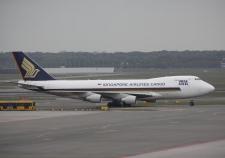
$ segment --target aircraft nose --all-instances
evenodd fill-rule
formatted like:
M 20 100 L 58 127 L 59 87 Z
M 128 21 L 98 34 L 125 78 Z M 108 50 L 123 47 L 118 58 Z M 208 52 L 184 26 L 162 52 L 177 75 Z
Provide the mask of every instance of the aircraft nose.
M 209 92 L 213 92 L 215 89 L 216 88 L 212 85 L 208 83 L 207 84 L 207 88 Z

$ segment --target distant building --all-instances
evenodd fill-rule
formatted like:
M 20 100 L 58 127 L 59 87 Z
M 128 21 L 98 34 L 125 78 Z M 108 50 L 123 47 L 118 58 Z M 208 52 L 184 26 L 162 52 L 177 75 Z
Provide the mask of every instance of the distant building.
M 67 74 L 82 73 L 113 73 L 114 71 L 114 67 L 88 67 L 72 68 L 61 67 L 59 68 L 44 68 L 48 73 L 55 74 Z
M 223 58 L 221 62 L 221 68 L 225 68 L 225 58 Z

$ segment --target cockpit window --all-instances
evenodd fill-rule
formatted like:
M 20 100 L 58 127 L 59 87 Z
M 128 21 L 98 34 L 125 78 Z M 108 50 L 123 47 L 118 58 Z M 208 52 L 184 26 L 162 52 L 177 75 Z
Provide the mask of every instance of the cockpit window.
M 195 80 L 202 80 L 198 77 L 196 77 Z

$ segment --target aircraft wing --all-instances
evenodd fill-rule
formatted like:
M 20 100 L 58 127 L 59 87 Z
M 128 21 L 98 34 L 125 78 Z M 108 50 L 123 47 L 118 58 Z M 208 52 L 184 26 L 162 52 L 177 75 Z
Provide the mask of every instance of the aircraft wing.
M 96 93 L 101 95 L 105 98 L 116 99 L 114 100 L 119 99 L 120 99 L 129 95 L 136 96 L 137 100 L 154 100 L 160 96 L 162 96 L 158 93 L 154 92 L 143 93 L 127 92 L 128 93 L 124 92 L 123 93 L 115 92 L 96 92 Z
M 42 92 L 58 96 L 62 97 L 66 97 L 75 99 L 84 98 L 88 96 L 96 94 L 101 95 L 104 100 L 106 101 L 110 99 L 111 100 L 120 100 L 128 96 L 136 96 L 137 100 L 150 101 L 154 100 L 160 96 L 161 95 L 155 92 L 142 93 L 128 92 L 109 92 L 95 91 L 91 92 L 83 91 L 50 91 L 42 89 L 42 87 L 31 86 L 26 89 L 30 89 Z M 34 89 L 35 88 L 37 89 Z

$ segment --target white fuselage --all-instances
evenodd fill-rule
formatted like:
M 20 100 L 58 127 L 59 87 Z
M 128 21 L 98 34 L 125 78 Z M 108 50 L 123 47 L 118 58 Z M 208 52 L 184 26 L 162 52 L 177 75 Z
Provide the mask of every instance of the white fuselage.
M 97 94 L 106 95 L 106 97 L 108 93 L 111 98 L 122 97 L 125 95 L 146 95 L 147 101 L 149 95 L 149 99 L 170 99 L 189 98 L 201 96 L 213 91 L 215 88 L 210 84 L 202 80 L 195 76 L 170 76 L 168 77 L 164 77 L 148 79 L 134 80 L 60 80 L 38 81 L 19 81 L 19 85 L 31 85 L 31 88 L 27 88 L 32 90 L 32 86 L 40 87 L 39 91 L 43 91 L 54 94 L 61 93 L 61 94 L 65 93 L 69 93 L 70 97 L 74 95 L 83 96 L 90 93 Z

